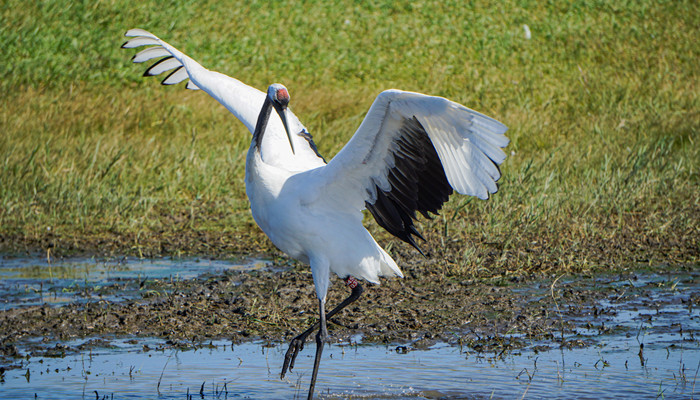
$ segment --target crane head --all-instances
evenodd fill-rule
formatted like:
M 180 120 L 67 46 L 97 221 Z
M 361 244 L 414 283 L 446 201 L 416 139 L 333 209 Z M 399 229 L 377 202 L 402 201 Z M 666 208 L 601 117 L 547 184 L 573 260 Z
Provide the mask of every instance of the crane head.
M 295 151 L 291 133 L 290 133 L 287 121 L 286 112 L 290 98 L 287 88 L 281 84 L 276 83 L 269 86 L 267 93 L 268 99 L 271 103 L 281 119 L 288 138 L 293 153 L 294 155 Z

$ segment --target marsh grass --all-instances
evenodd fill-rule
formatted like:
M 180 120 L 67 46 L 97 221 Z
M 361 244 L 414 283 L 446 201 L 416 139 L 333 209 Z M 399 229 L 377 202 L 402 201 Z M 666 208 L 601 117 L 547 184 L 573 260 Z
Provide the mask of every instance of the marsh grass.
M 233 4 L 183 2 L 169 9 L 155 2 L 104 1 L 95 3 L 62 1 L 24 2 L 10 0 L 1 5 L 0 48 L 3 55 L 0 108 L 0 243 L 5 251 L 35 250 L 125 252 L 138 254 L 273 251 L 250 217 L 242 178 L 249 135 L 238 122 L 204 93 L 157 85 L 158 81 L 141 77 L 143 67 L 129 64 L 133 52 L 119 50 L 126 28 L 141 27 L 152 31 L 207 66 L 261 88 L 276 80 L 290 87 L 293 109 L 315 136 L 321 152 L 329 158 L 349 139 L 379 90 L 394 87 L 445 96 L 501 120 L 509 126 L 509 157 L 502 167 L 501 190 L 487 202 L 455 195 L 436 219 L 421 222 L 431 249 L 449 271 L 479 274 L 582 270 L 665 262 L 696 265 L 698 256 L 698 125 L 698 2 L 689 1 L 461 2 L 349 2 L 300 6 L 293 3 L 256 1 Z M 373 232 L 403 261 L 416 256 L 368 221 Z M 522 25 L 527 24 L 533 37 L 526 40 Z

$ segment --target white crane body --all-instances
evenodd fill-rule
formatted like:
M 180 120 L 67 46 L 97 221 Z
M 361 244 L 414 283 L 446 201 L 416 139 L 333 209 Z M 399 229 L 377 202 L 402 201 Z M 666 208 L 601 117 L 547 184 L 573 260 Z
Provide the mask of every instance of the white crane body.
M 257 224 L 276 246 L 291 257 L 310 264 L 318 297 L 324 302 L 330 281 L 330 271 L 342 278 L 353 276 L 378 284 L 380 276 L 403 276 L 393 259 L 381 248 L 363 225 L 361 208 L 350 209 L 343 207 L 343 201 L 336 201 L 336 196 L 328 197 L 306 192 L 304 188 L 313 187 L 313 182 L 318 179 L 319 168 L 300 172 L 291 172 L 264 162 L 255 148 L 251 147 L 248 153 L 246 167 L 246 191 L 251 203 L 252 214 Z

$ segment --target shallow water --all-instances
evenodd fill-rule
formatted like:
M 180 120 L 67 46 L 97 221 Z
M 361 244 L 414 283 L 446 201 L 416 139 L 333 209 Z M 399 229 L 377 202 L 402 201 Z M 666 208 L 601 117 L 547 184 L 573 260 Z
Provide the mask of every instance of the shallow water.
M 642 366 L 636 344 L 619 338 L 597 346 L 574 349 L 554 349 L 546 351 L 522 350 L 495 360 L 492 354 L 471 353 L 443 343 L 426 350 L 413 350 L 404 354 L 395 350 L 395 346 L 333 345 L 325 351 L 317 387 L 323 398 L 409 399 L 438 398 L 460 399 L 561 398 L 591 399 L 650 398 L 686 399 L 693 396 L 700 353 L 697 347 L 685 347 L 681 344 L 669 351 L 667 345 L 651 346 L 644 349 L 645 362 Z M 61 358 L 31 357 L 22 368 L 5 372 L 4 383 L 0 384 L 0 399 L 33 398 L 43 399 L 101 398 L 106 395 L 114 399 L 185 398 L 188 393 L 200 398 L 200 389 L 205 398 L 242 398 L 261 399 L 304 398 L 312 364 L 313 347 L 305 349 L 292 373 L 283 381 L 278 378 L 286 346 L 267 347 L 261 343 L 232 344 L 220 341 L 213 343 L 213 347 L 194 350 L 176 350 L 151 339 L 137 341 L 113 340 L 113 347 L 87 350 Z M 83 340 L 67 343 L 72 347 L 80 346 Z
M 135 280 L 140 281 L 147 279 L 190 279 L 205 274 L 214 274 L 229 270 L 249 271 L 259 269 L 270 268 L 271 263 L 267 260 L 261 259 L 227 260 L 187 259 L 154 259 L 126 258 L 102 260 L 96 259 L 77 258 L 52 261 L 45 259 L 4 257 L 0 256 L 0 307 L 6 309 L 22 306 L 44 304 L 59 305 L 77 301 L 84 301 L 94 297 L 112 301 L 118 301 L 138 295 L 137 291 L 121 291 L 115 294 L 100 292 L 99 287 L 116 283 Z
M 575 332 L 564 335 L 567 342 L 590 344 L 584 347 L 562 348 L 555 342 L 531 342 L 521 350 L 485 352 L 444 344 L 418 350 L 398 344 L 386 346 L 360 344 L 332 345 L 324 353 L 317 389 L 322 398 L 414 399 L 462 399 L 561 398 L 584 399 L 654 398 L 675 399 L 700 398 L 698 376 L 700 369 L 700 311 L 687 299 L 700 293 L 697 274 L 672 276 L 638 275 L 635 280 L 608 277 L 599 281 L 601 285 L 619 286 L 623 295 L 627 287 L 644 286 L 644 296 L 605 297 L 585 306 L 599 310 L 596 324 L 586 327 L 586 320 L 567 317 L 577 325 Z M 313 343 L 309 342 L 297 361 L 297 367 L 283 381 L 278 378 L 287 344 L 248 343 L 234 344 L 220 340 L 198 349 L 179 348 L 156 338 L 122 338 L 100 337 L 58 343 L 26 342 L 16 345 L 25 358 L 7 360 L 0 373 L 0 399 L 32 398 L 45 399 L 180 399 L 188 397 L 213 399 L 242 398 L 258 399 L 305 398 L 313 360 Z M 270 268 L 264 260 L 231 261 L 155 260 L 124 259 L 119 261 L 71 260 L 51 264 L 28 260 L 0 258 L 0 301 L 5 309 L 47 302 L 58 306 L 65 302 L 80 301 L 96 295 L 95 287 L 125 280 L 162 279 L 185 279 L 229 269 L 249 269 Z M 535 296 L 546 295 L 545 284 L 516 289 Z M 118 301 L 131 293 L 112 294 L 110 300 Z M 90 286 L 93 290 L 89 293 L 79 288 Z

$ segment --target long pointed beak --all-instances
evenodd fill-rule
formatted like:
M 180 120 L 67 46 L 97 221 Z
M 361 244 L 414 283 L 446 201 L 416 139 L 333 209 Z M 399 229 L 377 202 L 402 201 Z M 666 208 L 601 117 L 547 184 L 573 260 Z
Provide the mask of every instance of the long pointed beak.
M 275 104 L 274 107 L 282 121 L 285 130 L 292 150 L 292 153 L 295 154 L 295 149 L 291 134 L 288 127 L 287 119 L 286 115 L 287 107 L 277 106 L 279 105 Z

